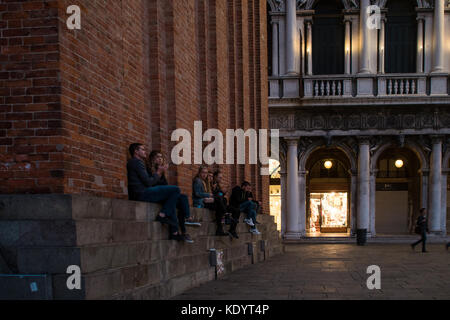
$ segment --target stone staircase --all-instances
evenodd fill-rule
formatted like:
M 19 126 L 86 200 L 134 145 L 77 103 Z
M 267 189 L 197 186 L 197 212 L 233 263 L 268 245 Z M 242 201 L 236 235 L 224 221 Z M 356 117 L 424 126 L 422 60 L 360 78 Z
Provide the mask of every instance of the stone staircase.
M 186 290 L 251 264 L 260 262 L 283 252 L 283 246 L 272 215 L 258 215 L 260 235 L 251 235 L 246 224 L 239 223 L 237 230 L 240 239 L 215 236 L 214 213 L 204 209 L 192 209 L 192 215 L 202 222 L 201 227 L 186 226 L 195 243 L 191 244 L 169 240 L 167 227 L 154 220 L 161 207 L 156 204 L 78 195 L 0 195 L 0 246 L 6 262 L 21 274 L 44 274 L 51 277 L 51 298 L 56 299 L 166 299 L 179 294 Z M 71 264 L 81 268 L 81 289 L 68 290 L 66 282 L 69 276 L 67 269 Z M 210 265 L 210 249 L 216 249 L 222 263 L 217 266 Z

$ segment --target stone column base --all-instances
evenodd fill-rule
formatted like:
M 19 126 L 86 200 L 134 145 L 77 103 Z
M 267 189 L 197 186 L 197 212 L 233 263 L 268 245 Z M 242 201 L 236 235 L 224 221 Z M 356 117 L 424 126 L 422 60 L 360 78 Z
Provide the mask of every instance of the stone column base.
M 442 74 L 438 73 L 436 74 L 431 74 L 430 93 L 431 96 L 436 96 L 448 95 L 448 90 L 447 86 L 448 82 L 448 74 Z
M 303 236 L 303 234 L 299 232 L 288 232 L 283 235 L 284 240 L 298 240 L 302 238 Z

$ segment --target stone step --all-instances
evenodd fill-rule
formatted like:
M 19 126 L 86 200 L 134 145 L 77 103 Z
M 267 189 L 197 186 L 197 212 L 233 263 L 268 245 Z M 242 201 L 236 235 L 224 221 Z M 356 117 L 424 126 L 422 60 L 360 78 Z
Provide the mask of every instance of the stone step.
M 168 298 L 196 285 L 214 279 L 214 267 L 209 266 L 210 248 L 223 251 L 223 265 L 225 274 L 253 263 L 261 262 L 274 255 L 282 252 L 283 248 L 273 215 L 258 215 L 260 235 L 251 234 L 247 225 L 242 223 L 243 213 L 237 228 L 239 239 L 215 236 L 216 228 L 214 213 L 206 209 L 192 209 L 192 215 L 203 223 L 201 227 L 187 226 L 187 231 L 194 240 L 193 244 L 168 240 L 168 227 L 154 221 L 161 207 L 157 204 L 84 196 L 62 195 L 42 195 L 8 196 L 0 195 L 0 243 L 3 252 L 20 274 L 51 274 L 54 299 L 103 299 L 142 298 L 146 297 L 159 298 Z M 82 273 L 82 290 L 66 290 L 67 268 L 70 264 L 80 266 Z

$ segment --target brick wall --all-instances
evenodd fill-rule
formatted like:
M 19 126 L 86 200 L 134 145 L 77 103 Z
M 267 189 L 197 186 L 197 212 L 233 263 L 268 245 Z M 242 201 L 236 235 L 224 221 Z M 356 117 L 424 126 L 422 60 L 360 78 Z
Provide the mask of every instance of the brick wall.
M 226 128 L 267 128 L 268 123 L 266 63 L 266 5 L 264 0 L 203 1 L 199 0 L 126 0 L 94 1 L 76 0 L 16 2 L 2 0 L 0 7 L 2 36 L 1 40 L 0 99 L 0 148 L 2 155 L 0 173 L 2 193 L 86 193 L 107 197 L 126 197 L 126 174 L 127 148 L 130 143 L 138 141 L 145 143 L 151 149 L 161 149 L 168 157 L 175 143 L 170 141 L 171 132 L 179 127 L 193 131 L 194 121 L 203 120 L 203 129 L 218 128 L 224 133 Z M 259 169 L 253 165 L 222 165 L 225 176 L 231 186 L 245 178 L 255 184 L 255 192 L 268 205 L 268 178 L 259 176 Z M 192 177 L 196 174 L 198 166 L 172 166 L 169 181 L 180 185 L 183 191 L 190 195 Z M 82 11 L 81 30 L 68 30 L 66 26 L 66 7 L 74 4 L 79 5 Z
M 62 119 L 60 99 L 61 88 L 59 66 L 58 27 L 58 16 L 57 1 L 13 1 L 1 0 L 0 7 L 0 113 L 0 193 L 22 193 L 31 192 L 38 193 L 63 192 L 64 165 L 61 152 L 64 144 L 60 137 L 66 134 L 62 127 Z

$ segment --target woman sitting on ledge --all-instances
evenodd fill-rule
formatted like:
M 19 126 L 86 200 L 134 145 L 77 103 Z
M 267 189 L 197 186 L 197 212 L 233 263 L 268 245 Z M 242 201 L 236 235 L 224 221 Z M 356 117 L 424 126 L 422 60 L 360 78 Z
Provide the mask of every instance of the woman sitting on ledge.
M 215 201 L 211 188 L 208 181 L 208 170 L 207 166 L 200 166 L 198 173 L 193 181 L 193 195 L 192 195 L 194 207 L 199 208 L 206 208 L 215 211 L 217 228 L 216 233 L 217 236 L 226 236 L 229 234 L 223 231 L 222 222 L 222 218 L 226 213 L 223 208 L 218 201 Z

